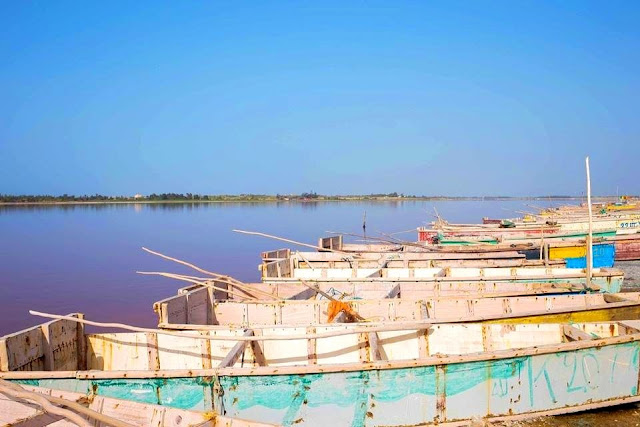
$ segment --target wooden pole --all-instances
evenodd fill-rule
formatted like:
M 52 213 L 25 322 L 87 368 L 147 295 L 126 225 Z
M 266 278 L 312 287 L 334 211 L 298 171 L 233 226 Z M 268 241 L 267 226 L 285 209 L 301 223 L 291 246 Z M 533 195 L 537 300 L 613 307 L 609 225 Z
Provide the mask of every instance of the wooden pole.
M 167 256 L 158 252 L 156 252 L 144 247 L 142 247 L 143 250 L 149 253 L 174 262 L 184 265 L 202 273 L 207 274 L 213 276 L 219 276 L 218 274 L 205 270 L 195 265 L 175 258 Z
M 297 251 L 296 250 L 296 255 L 300 257 L 308 266 L 312 271 L 315 271 L 315 269 L 313 266 L 305 256 L 303 256 L 301 252 Z
M 141 248 L 147 252 L 158 256 L 163 258 L 189 267 L 206 274 L 210 276 L 215 280 L 231 284 L 236 284 L 240 287 L 245 285 L 243 282 L 228 275 L 224 275 L 209 271 L 203 269 L 193 264 L 171 257 L 165 255 L 148 249 L 144 247 Z
M 586 282 L 588 286 L 591 286 L 592 276 L 593 263 L 592 232 L 592 214 L 591 193 L 590 170 L 589 159 L 588 155 L 585 160 L 586 167 L 587 185 L 587 193 L 588 215 L 589 221 L 588 225 L 587 248 L 587 257 L 586 270 L 587 280 Z
M 178 275 L 170 273 L 158 272 L 146 272 L 138 271 L 137 274 L 148 275 L 157 275 L 184 281 L 198 285 L 211 288 L 216 290 L 240 297 L 241 298 L 252 301 L 259 301 L 256 297 L 253 298 L 249 296 L 240 294 L 229 289 L 222 288 L 210 283 L 206 281 L 200 281 L 192 279 Z M 270 298 L 276 298 L 272 294 Z
M 318 246 L 300 242 L 267 234 L 259 232 L 239 230 L 238 229 L 234 229 L 231 231 L 243 234 L 251 235 L 255 235 L 269 238 L 294 244 L 301 246 L 312 248 L 316 250 L 325 251 L 330 251 L 340 253 L 348 253 L 343 251 L 335 249 L 325 248 Z
M 250 285 L 236 280 L 228 280 L 232 278 L 223 277 L 214 279 L 210 278 L 202 278 L 178 274 L 155 272 L 136 272 L 140 274 L 148 274 L 165 275 L 163 276 L 174 278 L 178 280 L 187 279 L 199 280 L 205 283 L 196 283 L 205 286 L 213 286 L 209 283 L 212 281 L 222 282 L 249 293 L 254 293 L 261 294 L 270 299 L 283 300 L 270 293 L 254 288 Z
M 401 325 L 396 325 L 392 324 L 377 326 L 360 326 L 349 329 L 339 329 L 331 332 L 311 334 L 285 335 L 275 335 L 269 336 L 265 335 L 255 336 L 238 336 L 204 335 L 176 332 L 159 329 L 137 327 L 119 323 L 107 323 L 91 321 L 74 317 L 44 313 L 30 310 L 29 313 L 36 316 L 53 319 L 62 319 L 104 328 L 116 328 L 138 332 L 146 332 L 195 339 L 229 341 L 282 341 L 302 339 L 316 339 L 355 334 L 366 332 L 399 331 L 417 329 L 428 329 L 433 325 L 424 322 L 408 323 Z M 246 328 L 238 328 L 244 331 Z

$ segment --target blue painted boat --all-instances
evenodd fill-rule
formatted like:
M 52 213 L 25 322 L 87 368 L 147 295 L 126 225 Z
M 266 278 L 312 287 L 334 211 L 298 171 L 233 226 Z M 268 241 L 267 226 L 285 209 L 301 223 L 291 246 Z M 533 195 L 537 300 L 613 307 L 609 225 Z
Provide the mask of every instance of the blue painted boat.
M 593 256 L 593 268 L 610 267 L 614 266 L 615 252 L 615 245 L 613 244 L 601 244 L 592 246 Z M 582 269 L 586 268 L 586 255 L 581 257 L 569 258 L 566 259 L 566 264 L 567 268 L 577 268 Z

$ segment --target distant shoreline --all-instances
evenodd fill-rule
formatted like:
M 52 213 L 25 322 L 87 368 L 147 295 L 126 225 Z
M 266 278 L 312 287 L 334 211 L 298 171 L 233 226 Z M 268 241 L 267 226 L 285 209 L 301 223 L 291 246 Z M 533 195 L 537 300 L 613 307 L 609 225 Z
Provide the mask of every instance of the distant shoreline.
M 45 206 L 68 205 L 93 205 L 126 204 L 195 204 L 238 203 L 262 203 L 266 204 L 277 203 L 310 203 L 333 202 L 377 202 L 442 201 L 448 202 L 463 201 L 575 201 L 584 202 L 584 197 L 561 196 L 517 197 L 503 197 L 497 196 L 473 197 L 379 197 L 339 196 L 341 197 L 328 197 L 308 199 L 297 198 L 289 199 L 267 198 L 251 198 L 233 197 L 211 200 L 187 200 L 183 199 L 169 200 L 135 200 L 131 199 L 125 200 L 49 201 L 30 201 L 0 202 L 0 206 Z M 593 201 L 606 201 L 615 200 L 616 196 L 595 196 Z

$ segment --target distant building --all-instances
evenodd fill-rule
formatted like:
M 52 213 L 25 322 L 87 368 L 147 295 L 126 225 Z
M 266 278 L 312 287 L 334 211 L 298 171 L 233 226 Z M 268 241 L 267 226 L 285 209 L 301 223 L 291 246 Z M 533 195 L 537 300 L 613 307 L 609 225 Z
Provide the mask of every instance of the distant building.
M 143 195 L 139 194 L 135 194 L 133 198 L 136 199 L 143 199 L 144 197 Z

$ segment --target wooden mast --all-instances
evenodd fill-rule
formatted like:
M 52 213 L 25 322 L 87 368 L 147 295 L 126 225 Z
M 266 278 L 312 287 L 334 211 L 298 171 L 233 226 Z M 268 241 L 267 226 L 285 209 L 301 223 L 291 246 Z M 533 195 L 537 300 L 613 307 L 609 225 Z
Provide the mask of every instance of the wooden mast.
M 592 214 L 591 191 L 589 159 L 588 155 L 585 160 L 586 165 L 587 185 L 587 193 L 588 215 L 589 220 L 588 225 L 587 247 L 586 262 L 587 286 L 591 286 L 593 264 L 592 241 Z

